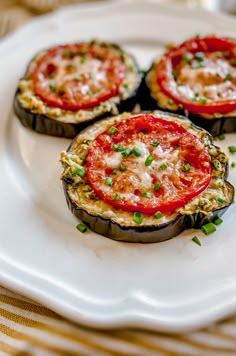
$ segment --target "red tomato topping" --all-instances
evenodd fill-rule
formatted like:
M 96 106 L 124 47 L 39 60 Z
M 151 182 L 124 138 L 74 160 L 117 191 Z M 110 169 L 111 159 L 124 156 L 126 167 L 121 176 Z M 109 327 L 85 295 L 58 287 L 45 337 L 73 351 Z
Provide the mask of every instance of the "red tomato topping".
M 175 122 L 162 119 L 149 114 L 143 114 L 126 119 L 118 123 L 96 137 L 92 144 L 86 160 L 87 168 L 87 179 L 99 198 L 115 207 L 123 210 L 141 212 L 147 214 L 153 214 L 157 211 L 164 213 L 169 213 L 183 206 L 206 189 L 211 179 L 211 168 L 207 150 L 198 138 L 184 129 L 181 125 Z
M 196 113 L 206 113 L 210 114 L 219 113 L 227 113 L 236 109 L 236 41 L 229 39 L 213 37 L 207 37 L 205 38 L 197 38 L 191 39 L 176 47 L 167 52 L 161 59 L 157 68 L 157 82 L 162 92 L 176 103 L 181 104 L 184 109 Z
M 100 103 L 118 94 L 119 87 L 124 77 L 124 66 L 120 58 L 115 52 L 96 44 L 92 45 L 84 43 L 78 44 L 70 44 L 49 49 L 38 61 L 32 75 L 32 81 L 35 94 L 39 96 L 45 103 L 51 106 L 73 111 L 95 107 Z

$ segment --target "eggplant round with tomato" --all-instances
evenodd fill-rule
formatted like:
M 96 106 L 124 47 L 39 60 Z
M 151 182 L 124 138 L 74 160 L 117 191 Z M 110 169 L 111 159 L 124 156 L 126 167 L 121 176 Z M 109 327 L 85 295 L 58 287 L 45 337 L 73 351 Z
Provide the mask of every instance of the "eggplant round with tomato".
M 24 126 L 29 127 L 38 132 L 51 135 L 72 138 L 85 126 L 97 119 L 109 115 L 116 115 L 121 112 L 132 110 L 136 103 L 136 96 L 141 80 L 141 75 L 134 57 L 115 44 L 95 41 L 88 43 L 72 43 L 53 47 L 41 52 L 32 59 L 23 78 L 19 82 L 14 102 L 14 111 Z
M 236 132 L 236 40 L 232 39 L 209 36 L 201 38 L 199 37 L 190 39 L 179 45 L 168 50 L 160 59 L 156 59 L 147 73 L 145 80 L 142 85 L 141 96 L 142 108 L 151 110 L 158 108 L 168 111 L 187 115 L 195 124 L 208 130 L 214 137 L 223 133 Z
M 213 142 L 212 136 L 204 130 L 194 125 L 186 118 L 178 115 L 156 111 L 134 115 L 127 113 L 101 120 L 85 128 L 72 142 L 68 150 L 61 153 L 61 162 L 64 170 L 61 177 L 68 206 L 71 211 L 94 231 L 109 238 L 121 241 L 149 243 L 162 241 L 175 237 L 184 229 L 199 228 L 205 223 L 221 216 L 228 208 L 233 201 L 234 193 L 234 188 L 227 180 L 227 157 Z

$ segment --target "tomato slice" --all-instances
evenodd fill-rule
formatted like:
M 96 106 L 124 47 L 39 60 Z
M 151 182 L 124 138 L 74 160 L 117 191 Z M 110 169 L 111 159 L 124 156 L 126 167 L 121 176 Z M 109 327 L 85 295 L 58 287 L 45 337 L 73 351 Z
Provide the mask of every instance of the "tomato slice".
M 169 213 L 181 207 L 206 189 L 211 179 L 211 167 L 206 149 L 199 139 L 194 135 L 185 130 L 182 126 L 175 122 L 162 119 L 149 114 L 142 114 L 127 119 L 118 123 L 96 137 L 92 144 L 86 160 L 88 181 L 99 198 L 115 207 L 127 211 L 135 211 L 147 214 L 153 214 L 158 211 L 165 213 Z
M 38 60 L 32 74 L 32 81 L 35 94 L 41 98 L 47 105 L 67 110 L 76 111 L 80 109 L 86 109 L 95 107 L 100 103 L 118 94 L 119 87 L 124 77 L 124 66 L 119 56 L 113 51 L 103 47 L 98 44 L 77 43 L 58 46 L 50 49 Z
M 184 109 L 194 113 L 206 113 L 210 114 L 219 113 L 224 114 L 232 111 L 236 109 L 236 41 L 230 39 L 213 37 L 207 37 L 203 38 L 197 38 L 191 39 L 176 47 L 167 52 L 161 59 L 157 67 L 157 82 L 162 92 L 176 103 L 181 105 Z

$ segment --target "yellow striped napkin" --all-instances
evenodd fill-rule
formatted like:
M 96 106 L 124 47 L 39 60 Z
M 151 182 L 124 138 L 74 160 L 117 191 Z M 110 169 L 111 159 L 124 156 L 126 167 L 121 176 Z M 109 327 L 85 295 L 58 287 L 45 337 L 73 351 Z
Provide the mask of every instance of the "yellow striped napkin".
M 64 319 L 45 307 L 34 302 L 15 293 L 0 287 L 0 355 L 16 355 L 20 356 L 39 355 L 94 355 L 99 356 L 107 355 L 164 356 L 183 356 L 187 355 L 206 356 L 211 356 L 236 355 L 236 316 L 218 323 L 208 328 L 203 330 L 182 335 L 171 335 L 148 331 L 131 329 L 107 330 L 97 330 L 77 325 Z

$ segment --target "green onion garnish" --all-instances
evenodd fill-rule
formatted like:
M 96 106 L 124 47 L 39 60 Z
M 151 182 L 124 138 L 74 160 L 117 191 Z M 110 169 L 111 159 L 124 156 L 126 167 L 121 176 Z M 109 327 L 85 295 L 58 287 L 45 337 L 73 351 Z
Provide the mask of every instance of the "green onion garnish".
M 185 172 L 189 172 L 191 167 L 189 163 L 185 163 L 183 166 Z
M 176 79 L 178 75 L 178 71 L 175 69 L 172 70 L 172 74 L 174 78 L 175 79 Z
M 65 49 L 62 54 L 62 56 L 68 58 L 73 57 L 73 55 L 74 55 L 72 51 L 68 49 Z
M 151 165 L 153 160 L 154 160 L 154 157 L 151 155 L 150 155 L 146 158 L 145 162 L 145 166 L 150 166 Z
M 227 73 L 225 77 L 224 76 L 224 81 L 230 80 L 232 77 L 230 73 Z
M 157 182 L 156 184 L 155 182 L 153 189 L 156 191 L 160 188 L 161 184 Z
M 149 144 L 154 147 L 160 146 L 159 145 L 160 143 L 158 141 L 154 141 Z
M 214 225 L 219 225 L 224 222 L 223 221 L 221 218 L 220 218 L 215 218 L 217 219 L 213 220 Z
M 117 193 L 115 193 L 113 197 L 113 198 L 116 202 L 119 198 L 119 194 Z
M 112 170 L 112 174 L 115 175 L 117 174 L 117 171 L 116 170 Z
M 236 66 L 236 58 L 231 58 L 233 59 L 229 59 L 231 60 L 229 61 L 231 65 Z
M 125 170 L 125 168 L 122 164 L 119 166 L 119 170 L 122 172 L 126 171 Z
M 200 62 L 204 61 L 204 54 L 201 52 L 196 52 L 194 56 L 195 59 Z
M 50 83 L 49 86 L 49 87 L 52 92 L 56 92 L 56 87 L 54 83 Z
M 120 145 L 113 144 L 112 147 L 113 150 L 117 152 L 122 152 L 126 149 L 125 148 L 123 145 L 119 146 Z
M 59 95 L 61 95 L 65 93 L 65 90 L 63 88 L 59 88 L 57 92 L 58 92 Z
M 143 219 L 143 217 L 142 213 L 138 212 L 135 212 L 133 216 L 133 221 L 137 224 L 141 224 Z
M 160 169 L 165 170 L 167 167 L 168 166 L 164 163 L 160 165 Z
M 198 101 L 200 104 L 206 104 L 207 103 L 207 99 L 205 98 L 199 98 Z
M 201 242 L 198 238 L 197 236 L 194 236 L 192 239 L 193 242 L 200 246 L 201 246 Z
M 219 203 L 223 204 L 225 200 L 223 199 L 225 198 L 218 197 L 217 199 L 217 203 L 218 201 Z
M 128 89 L 129 87 L 128 83 L 124 83 L 123 86 L 125 89 Z
M 80 75 L 76 75 L 74 78 L 74 80 L 78 81 L 82 80 L 82 77 Z
M 228 146 L 228 148 L 229 152 L 233 154 L 236 153 L 236 146 Z
M 212 223 L 208 223 L 206 224 L 201 226 L 201 229 L 205 235 L 207 235 L 216 231 L 216 228 L 214 224 Z
M 235 168 L 236 164 L 235 162 L 231 162 L 231 167 L 234 168 Z
M 150 192 L 145 192 L 141 194 L 143 195 L 142 196 L 146 198 L 151 198 L 151 196 Z
M 87 230 L 87 226 L 81 223 L 76 226 L 77 230 L 78 230 L 82 233 L 86 232 Z
M 154 215 L 155 218 L 158 219 L 162 217 L 163 216 L 161 212 L 159 211 L 157 211 Z
M 124 150 L 123 150 L 121 154 L 125 157 L 128 157 L 132 152 L 133 151 L 129 148 L 128 148 Z
M 189 55 L 187 54 L 186 54 L 182 56 L 182 62 L 185 64 L 189 64 L 191 61 L 191 59 Z
M 80 60 L 80 64 L 84 64 L 85 62 L 85 58 L 86 60 L 85 55 L 81 55 Z
M 73 176 L 78 176 L 83 177 L 85 175 L 85 171 L 81 168 L 78 167 L 74 169 L 72 173 Z
M 223 134 L 222 134 L 218 136 L 219 140 L 221 140 L 221 141 L 225 139 L 225 135 Z
M 117 130 L 114 126 L 113 126 L 109 128 L 108 133 L 110 135 L 114 134 Z
M 111 186 L 112 184 L 112 178 L 111 177 L 107 177 L 104 181 L 104 184 L 108 186 Z
M 140 151 L 141 150 L 136 147 L 135 146 L 132 150 L 132 153 L 137 157 L 141 156 L 142 152 Z

